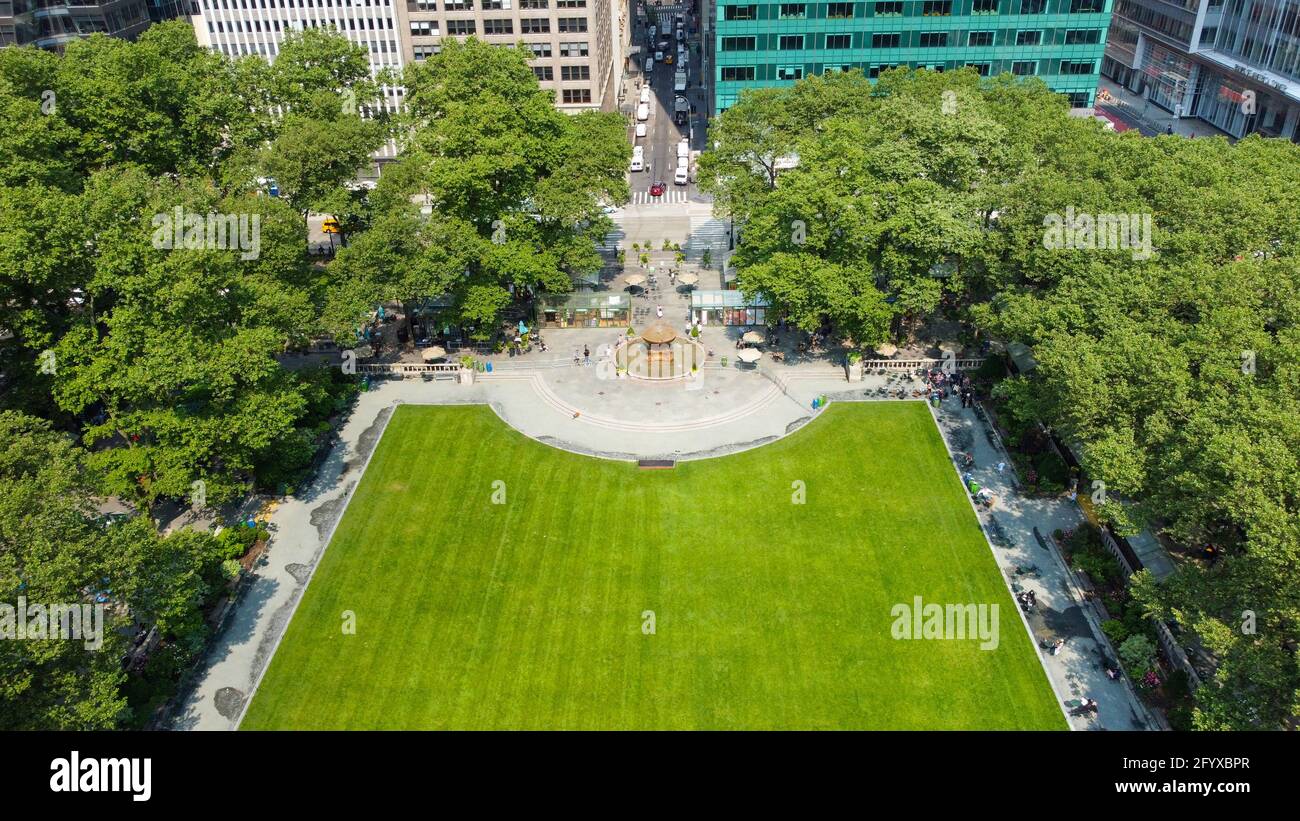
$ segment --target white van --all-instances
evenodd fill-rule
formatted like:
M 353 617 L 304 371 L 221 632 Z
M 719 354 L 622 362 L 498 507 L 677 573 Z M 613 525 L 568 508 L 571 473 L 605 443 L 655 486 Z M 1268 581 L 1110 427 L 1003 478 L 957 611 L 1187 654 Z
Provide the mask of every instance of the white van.
M 683 139 L 677 144 L 677 155 L 679 163 L 685 163 L 689 158 L 689 140 Z
M 643 122 L 648 120 L 649 112 L 649 107 L 647 103 L 639 103 L 637 110 L 637 120 Z
M 684 161 L 677 166 L 674 177 L 674 184 L 679 185 L 686 185 L 688 182 L 688 166 Z
M 647 57 L 644 64 L 644 73 L 648 76 L 652 75 L 654 64 L 654 59 L 651 57 Z
M 642 86 L 640 93 L 640 103 L 647 104 L 650 102 L 651 91 L 649 86 Z
M 634 146 L 632 156 L 630 168 L 630 172 L 639 172 L 644 171 L 644 150 L 642 146 Z

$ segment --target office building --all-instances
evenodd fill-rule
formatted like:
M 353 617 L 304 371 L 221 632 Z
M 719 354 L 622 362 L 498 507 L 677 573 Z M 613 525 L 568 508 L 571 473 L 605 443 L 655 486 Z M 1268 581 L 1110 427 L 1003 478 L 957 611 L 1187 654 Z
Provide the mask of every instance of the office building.
M 1256 133 L 1300 142 L 1300 0 L 1117 0 L 1102 69 L 1103 75 L 1176 117 L 1196 117 L 1235 137 Z
M 1005 73 L 1039 76 L 1051 88 L 1068 96 L 1075 107 L 1092 107 L 1106 39 L 1112 0 L 884 0 L 849 2 L 762 2 L 758 0 L 719 0 L 715 36 L 715 107 L 719 112 L 734 103 L 743 89 L 787 85 L 807 75 L 857 69 L 872 77 L 893 66 L 925 67 L 942 71 L 971 66 L 987 77 Z

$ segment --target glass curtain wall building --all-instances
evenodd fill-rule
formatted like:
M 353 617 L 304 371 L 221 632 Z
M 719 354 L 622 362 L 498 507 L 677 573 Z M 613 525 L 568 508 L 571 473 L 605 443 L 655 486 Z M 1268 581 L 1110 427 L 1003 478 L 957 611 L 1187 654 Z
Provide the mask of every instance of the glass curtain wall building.
M 1251 133 L 1300 141 L 1300 0 L 1117 0 L 1102 70 L 1103 75 L 1177 117 L 1197 117 L 1238 138 Z
M 1008 73 L 1039 76 L 1051 88 L 1068 96 L 1076 107 L 1092 106 L 1109 24 L 1112 0 L 873 0 L 853 2 L 758 2 L 754 0 L 720 0 L 717 8 L 715 87 L 715 105 L 718 112 L 734 104 L 743 89 L 785 85 L 812 74 L 857 69 L 872 77 L 889 68 L 902 65 L 950 71 L 970 65 L 986 76 Z

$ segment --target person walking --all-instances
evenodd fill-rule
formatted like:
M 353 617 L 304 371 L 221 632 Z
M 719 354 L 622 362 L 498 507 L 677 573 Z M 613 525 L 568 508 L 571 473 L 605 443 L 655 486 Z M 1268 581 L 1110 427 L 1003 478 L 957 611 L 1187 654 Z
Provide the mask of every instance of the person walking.
M 583 351 L 584 365 L 590 365 L 590 353 L 588 345 L 584 345 Z

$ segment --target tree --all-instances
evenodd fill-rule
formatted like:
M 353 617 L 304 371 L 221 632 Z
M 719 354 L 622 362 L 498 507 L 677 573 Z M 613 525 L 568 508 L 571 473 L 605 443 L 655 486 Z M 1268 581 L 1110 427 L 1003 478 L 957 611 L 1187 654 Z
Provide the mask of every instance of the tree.
M 34 605 L 79 604 L 84 601 L 83 590 L 100 590 L 123 578 L 104 531 L 95 522 L 91 488 L 82 452 L 43 420 L 15 412 L 0 412 L 0 587 L 7 591 L 2 603 L 16 610 L 19 596 Z M 111 729 L 126 715 L 126 702 L 118 690 L 125 678 L 119 662 L 124 646 L 119 630 L 122 620 L 109 613 L 103 626 L 103 647 L 89 650 L 84 642 L 68 640 L 0 640 L 0 727 L 7 729 Z

